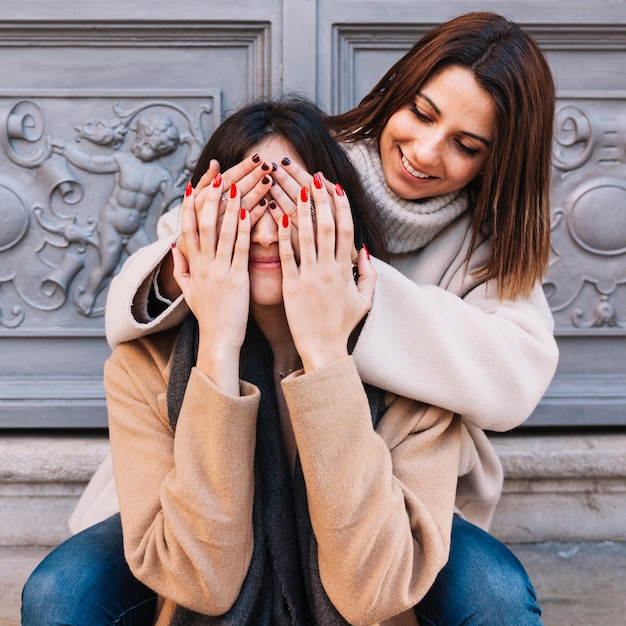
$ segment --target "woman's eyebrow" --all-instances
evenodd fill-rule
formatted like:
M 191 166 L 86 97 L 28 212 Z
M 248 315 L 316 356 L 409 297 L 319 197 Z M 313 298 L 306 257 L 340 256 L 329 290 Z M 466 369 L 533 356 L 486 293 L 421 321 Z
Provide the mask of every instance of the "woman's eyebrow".
M 491 142 L 487 139 L 480 135 L 466 131 L 462 131 L 461 134 L 475 139 L 479 141 L 489 148 L 491 146 Z M 419 92 L 415 95 L 427 101 L 438 116 L 441 116 L 441 111 L 437 106 L 428 96 L 421 92 Z

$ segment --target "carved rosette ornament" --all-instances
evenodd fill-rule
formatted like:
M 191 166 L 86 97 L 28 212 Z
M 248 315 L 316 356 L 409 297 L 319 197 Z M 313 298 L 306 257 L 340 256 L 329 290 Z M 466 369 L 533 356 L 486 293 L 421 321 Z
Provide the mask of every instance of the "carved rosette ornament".
M 0 330 L 36 327 L 84 327 L 103 314 L 107 284 L 131 252 L 155 239 L 155 224 L 163 213 L 178 204 L 201 149 L 219 117 L 219 106 L 214 97 L 189 96 L 167 100 L 137 96 L 123 100 L 102 95 L 71 99 L 47 94 L 31 99 L 6 99 L 3 107 L 0 102 Z
M 554 170 L 552 197 L 552 259 L 544 287 L 556 321 L 557 331 L 569 333 L 599 331 L 622 334 L 626 326 L 626 119 L 620 99 L 604 98 L 562 104 L 557 110 L 555 139 L 553 156 Z

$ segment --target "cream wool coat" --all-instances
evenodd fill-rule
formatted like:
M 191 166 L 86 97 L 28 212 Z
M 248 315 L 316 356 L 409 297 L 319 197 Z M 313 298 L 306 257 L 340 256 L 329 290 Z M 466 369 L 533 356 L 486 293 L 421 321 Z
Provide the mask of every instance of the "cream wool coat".
M 281 383 L 293 428 L 306 485 L 310 516 L 318 547 L 320 576 L 331 602 L 350 624 L 405 624 L 411 613 L 403 615 L 425 595 L 448 556 L 460 450 L 461 419 L 449 411 L 386 393 L 386 409 L 375 431 L 372 424 L 369 405 L 353 357 L 346 357 L 308 374 L 300 372 L 285 378 Z M 156 624 L 168 624 L 176 603 L 206 614 L 222 615 L 236 599 L 250 562 L 253 542 L 252 517 L 254 478 L 253 466 L 260 390 L 242 380 L 240 397 L 224 396 L 200 370 L 192 369 L 174 435 L 169 421 L 166 398 L 171 353 L 177 334 L 175 330 L 120 345 L 104 366 L 112 453 L 124 532 L 125 555 L 135 576 L 164 597 Z
M 471 270 L 484 264 L 489 256 L 489 241 L 485 241 L 474 251 L 468 269 L 465 260 L 471 237 L 469 215 L 462 214 L 419 252 L 393 256 L 390 265 L 372 259 L 378 275 L 373 303 L 352 356 L 363 381 L 386 390 L 458 413 L 463 418 L 463 439 L 456 504 L 459 512 L 472 522 L 487 530 L 500 495 L 503 481 L 501 464 L 484 430 L 504 432 L 519 425 L 528 418 L 549 385 L 556 368 L 559 353 L 553 334 L 554 322 L 540 283 L 528 299 L 498 300 L 495 281 L 479 281 L 472 277 Z M 179 210 L 167 214 L 159 221 L 159 240 L 132 255 L 110 285 L 106 318 L 106 334 L 111 347 L 140 336 L 173 327 L 182 321 L 188 309 L 181 297 L 154 321 L 147 316 L 147 297 L 155 273 L 177 235 Z M 110 463 L 106 460 L 88 487 L 70 522 L 74 532 L 118 510 Z

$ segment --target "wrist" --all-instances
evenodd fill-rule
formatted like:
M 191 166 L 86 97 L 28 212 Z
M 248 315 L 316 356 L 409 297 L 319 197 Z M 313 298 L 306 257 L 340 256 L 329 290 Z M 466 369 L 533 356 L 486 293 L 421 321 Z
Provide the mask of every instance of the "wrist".
M 225 395 L 237 398 L 240 394 L 239 371 L 239 353 L 219 355 L 212 351 L 208 353 L 199 349 L 196 367 Z
M 173 270 L 174 266 L 171 251 L 164 258 L 155 276 L 154 283 L 155 296 L 161 301 L 170 304 L 180 296 L 182 292 L 173 275 Z
M 302 355 L 303 370 L 308 373 L 326 366 L 334 362 L 349 356 L 347 348 L 343 349 L 339 349 L 315 353 L 312 353 L 306 356 Z

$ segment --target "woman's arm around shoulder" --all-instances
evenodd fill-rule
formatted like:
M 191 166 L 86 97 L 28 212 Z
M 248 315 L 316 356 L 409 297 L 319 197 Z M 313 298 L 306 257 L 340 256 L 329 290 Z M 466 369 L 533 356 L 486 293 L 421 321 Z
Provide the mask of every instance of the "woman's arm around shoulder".
M 170 329 L 180 323 L 188 311 L 183 299 L 179 296 L 170 306 L 164 305 L 161 312 L 154 318 L 149 313 L 149 297 L 154 296 L 153 285 L 156 276 L 165 257 L 170 254 L 172 244 L 179 233 L 180 208 L 176 208 L 163 215 L 157 224 L 158 240 L 138 250 L 128 258 L 117 275 L 113 277 L 109 288 L 106 305 L 105 323 L 107 340 L 112 349 L 121 343 L 132 340 L 157 331 Z
M 378 278 L 374 300 L 353 354 L 363 380 L 396 393 L 451 410 L 481 429 L 503 431 L 516 427 L 528 418 L 545 392 L 554 374 L 558 358 L 558 351 L 553 332 L 554 323 L 544 294 L 539 283 L 528 298 L 501 301 L 496 295 L 494 281 L 479 282 L 463 290 L 464 280 L 458 277 L 464 270 L 459 269 L 445 287 L 432 284 L 418 284 L 390 265 L 373 259 Z

